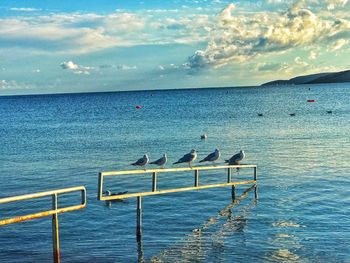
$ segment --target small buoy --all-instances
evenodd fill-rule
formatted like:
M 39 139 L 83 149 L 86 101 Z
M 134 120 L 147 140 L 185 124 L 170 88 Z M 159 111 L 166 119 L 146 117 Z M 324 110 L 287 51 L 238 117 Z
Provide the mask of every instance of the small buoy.
M 139 105 L 138 105 L 134 108 L 139 109 L 143 108 Z
M 258 113 L 258 116 L 262 117 L 264 115 L 262 113 Z
M 288 115 L 293 116 L 297 115 L 295 114 L 297 113 L 291 113 Z
M 327 110 L 327 113 L 330 114 L 332 113 L 332 110 Z
M 203 140 L 207 139 L 207 134 L 204 134 L 199 137 Z
M 307 102 L 315 102 L 315 100 L 314 99 L 311 99 L 307 100 Z

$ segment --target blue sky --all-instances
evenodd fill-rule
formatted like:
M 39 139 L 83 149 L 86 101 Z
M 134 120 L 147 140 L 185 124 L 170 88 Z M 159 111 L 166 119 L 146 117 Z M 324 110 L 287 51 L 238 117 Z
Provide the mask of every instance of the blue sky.
M 350 69 L 349 57 L 350 53 L 350 5 L 347 0 L 270 0 L 248 1 L 200 0 L 194 1 L 184 0 L 162 1 L 89 1 L 85 0 L 67 1 L 14 1 L 1 0 L 0 5 L 0 95 L 50 93 L 189 88 L 258 85 L 269 80 L 290 78 L 296 75 Z

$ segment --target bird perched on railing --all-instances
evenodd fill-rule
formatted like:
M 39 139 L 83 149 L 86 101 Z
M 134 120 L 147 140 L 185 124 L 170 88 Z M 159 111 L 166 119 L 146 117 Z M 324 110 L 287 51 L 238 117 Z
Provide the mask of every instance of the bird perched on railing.
M 184 163 L 188 163 L 191 168 L 191 163 L 197 158 L 197 154 L 196 150 L 192 149 L 190 153 L 186 154 L 177 161 L 178 162 L 176 162 L 172 164 Z
M 142 167 L 148 164 L 149 162 L 149 158 L 147 154 L 143 155 L 143 157 L 139 159 L 135 162 L 130 165 L 136 166 L 140 166 Z
M 203 159 L 198 162 L 202 163 L 200 162 L 206 162 L 206 161 L 210 162 L 214 162 L 218 160 L 220 158 L 221 154 L 219 150 L 217 149 L 215 149 L 215 151 L 211 153 Z
M 167 156 L 165 153 L 162 157 L 155 161 L 148 163 L 150 164 L 154 164 L 162 167 L 163 168 L 167 161 Z
M 224 163 L 228 163 L 230 165 L 239 165 L 241 161 L 245 158 L 245 153 L 242 149 L 240 152 L 232 156 L 230 159 L 224 161 L 226 162 Z

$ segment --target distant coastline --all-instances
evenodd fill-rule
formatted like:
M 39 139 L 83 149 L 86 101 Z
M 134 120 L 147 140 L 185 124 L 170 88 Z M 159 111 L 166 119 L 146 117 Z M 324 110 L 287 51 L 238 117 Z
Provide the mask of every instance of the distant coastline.
M 334 72 L 326 73 L 322 73 L 307 75 L 299 76 L 292 78 L 288 80 L 276 80 L 265 83 L 260 86 L 266 86 L 291 85 L 312 84 L 316 84 L 337 83 L 343 83 L 350 82 L 350 70 L 345 70 L 347 71 Z

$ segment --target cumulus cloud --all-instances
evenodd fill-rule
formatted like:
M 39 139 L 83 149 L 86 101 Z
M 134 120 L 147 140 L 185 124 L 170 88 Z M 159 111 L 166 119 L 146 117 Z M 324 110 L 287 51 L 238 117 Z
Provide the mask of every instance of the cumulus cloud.
M 231 63 L 240 63 L 261 56 L 285 52 L 297 48 L 310 48 L 317 45 L 327 44 L 345 36 L 350 37 L 350 21 L 345 18 L 335 18 L 329 13 L 321 16 L 321 12 L 315 13 L 308 9 L 305 1 L 300 0 L 291 5 L 285 12 L 270 12 L 252 13 L 248 15 L 234 13 L 236 8 L 234 4 L 230 4 L 217 15 L 215 23 L 211 31 L 210 40 L 205 50 L 197 50 L 194 55 L 189 57 L 186 66 L 190 68 L 200 68 L 208 66 L 219 67 Z M 345 42 L 339 42 L 336 47 L 341 46 Z
M 93 67 L 89 67 L 78 65 L 71 61 L 66 61 L 68 62 L 62 62 L 60 65 L 62 69 L 69 70 L 71 71 L 75 74 L 83 74 L 88 75 L 90 74 L 90 70 L 94 69 Z

